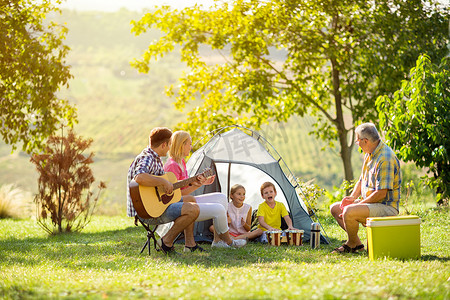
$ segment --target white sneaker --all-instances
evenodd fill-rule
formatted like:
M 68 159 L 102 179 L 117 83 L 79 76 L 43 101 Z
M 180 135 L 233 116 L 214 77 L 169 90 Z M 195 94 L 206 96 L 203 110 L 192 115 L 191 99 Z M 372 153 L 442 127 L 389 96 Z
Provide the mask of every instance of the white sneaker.
M 244 247 L 247 243 L 248 242 L 244 239 L 237 239 L 232 241 L 231 247 L 237 248 Z
M 212 242 L 211 247 L 224 248 L 231 248 L 230 245 L 229 245 L 223 241 L 221 240 L 217 241 L 219 242 L 214 242 L 214 241 Z

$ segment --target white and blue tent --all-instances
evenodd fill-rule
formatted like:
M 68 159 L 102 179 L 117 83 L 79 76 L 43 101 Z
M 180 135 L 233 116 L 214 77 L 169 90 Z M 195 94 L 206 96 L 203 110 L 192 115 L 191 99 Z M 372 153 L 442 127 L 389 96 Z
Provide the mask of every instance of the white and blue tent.
M 309 241 L 312 219 L 308 212 L 307 201 L 296 179 L 283 160 L 269 142 L 256 132 L 246 128 L 235 125 L 219 129 L 214 132 L 212 138 L 203 146 L 191 155 L 186 166 L 190 177 L 209 167 L 215 171 L 216 179 L 213 184 L 199 188 L 192 194 L 196 195 L 213 192 L 221 192 L 229 195 L 229 188 L 235 184 L 242 184 L 246 189 L 246 198 L 245 202 L 251 205 L 253 210 L 257 209 L 259 204 L 264 201 L 260 194 L 260 187 L 263 182 L 270 181 L 276 186 L 277 192 L 276 200 L 284 203 L 296 228 L 304 230 L 304 241 Z M 197 241 L 210 241 L 212 236 L 208 229 L 212 221 L 209 220 L 195 224 L 194 235 Z M 326 234 L 321 237 L 322 243 L 327 243 Z

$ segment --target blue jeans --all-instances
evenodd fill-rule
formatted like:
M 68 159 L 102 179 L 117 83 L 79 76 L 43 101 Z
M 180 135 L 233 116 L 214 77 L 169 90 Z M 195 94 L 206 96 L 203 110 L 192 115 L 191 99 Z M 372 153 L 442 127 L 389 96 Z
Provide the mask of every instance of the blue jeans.
M 138 216 L 140 220 L 149 225 L 158 225 L 172 222 L 181 216 L 181 211 L 183 204 L 182 200 L 178 202 L 170 204 L 162 215 L 156 218 L 153 218 L 145 219 Z

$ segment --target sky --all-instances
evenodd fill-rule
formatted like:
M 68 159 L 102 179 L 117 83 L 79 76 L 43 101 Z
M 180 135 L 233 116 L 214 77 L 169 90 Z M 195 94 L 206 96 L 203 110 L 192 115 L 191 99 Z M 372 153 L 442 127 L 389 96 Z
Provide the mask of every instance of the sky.
M 123 7 L 129 10 L 135 10 L 139 11 L 144 8 L 150 8 L 155 6 L 168 5 L 172 6 L 175 8 L 183 8 L 188 6 L 192 6 L 196 4 L 206 7 L 212 6 L 213 0 L 65 0 L 60 7 L 82 11 L 87 10 L 110 11 L 116 11 Z

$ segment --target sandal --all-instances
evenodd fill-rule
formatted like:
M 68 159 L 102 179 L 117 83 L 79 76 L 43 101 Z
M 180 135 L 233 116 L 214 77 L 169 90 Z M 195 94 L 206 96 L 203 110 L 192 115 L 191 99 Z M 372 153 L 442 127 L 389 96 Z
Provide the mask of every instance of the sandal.
M 170 247 L 166 246 L 162 239 L 158 239 L 157 242 L 158 247 L 159 245 L 159 249 L 156 249 L 162 252 L 167 255 L 179 255 L 179 253 L 175 251 L 175 250 L 174 246 Z
M 363 252 L 365 251 L 364 246 L 364 244 L 362 244 L 357 246 L 353 248 L 352 247 L 352 252 L 354 253 Z
M 197 250 L 199 252 L 204 252 L 205 250 L 197 244 L 196 245 L 192 247 L 186 246 L 184 248 L 184 252 L 193 252 Z
M 352 248 L 345 244 L 343 244 L 343 245 L 339 247 L 334 249 L 332 252 L 333 253 L 352 253 L 354 248 Z

